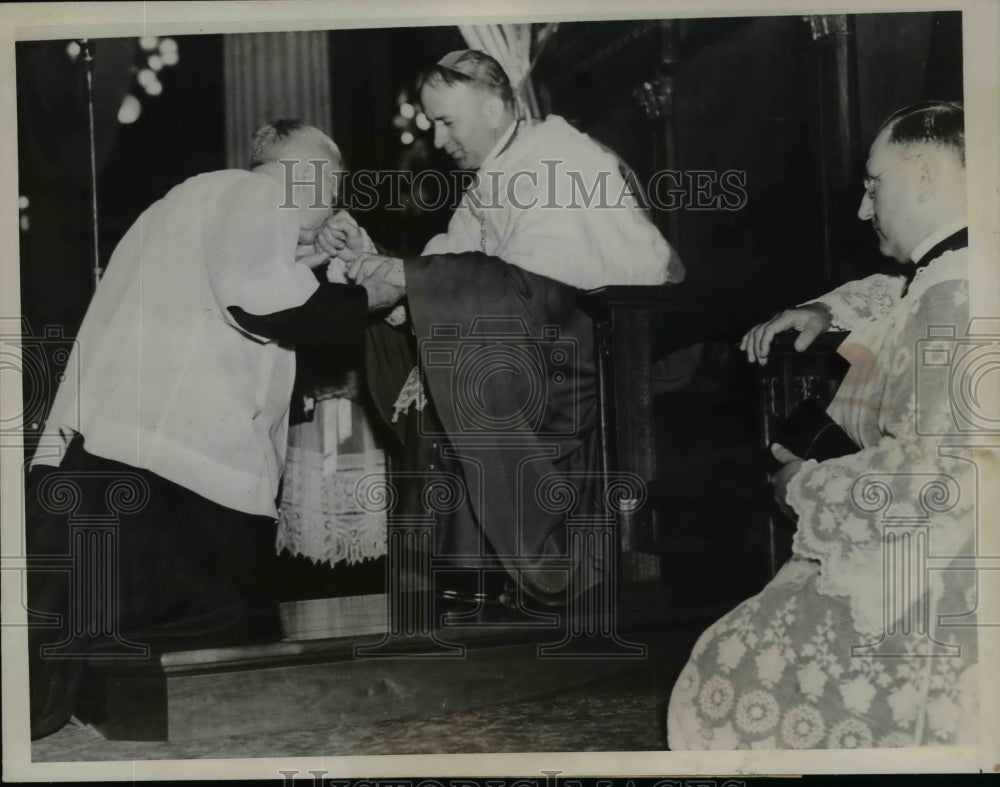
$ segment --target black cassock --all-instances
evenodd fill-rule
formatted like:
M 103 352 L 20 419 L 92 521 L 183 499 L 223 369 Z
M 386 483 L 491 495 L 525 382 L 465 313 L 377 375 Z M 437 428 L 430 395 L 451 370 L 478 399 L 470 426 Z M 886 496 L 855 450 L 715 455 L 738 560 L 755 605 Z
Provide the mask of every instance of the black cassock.
M 273 641 L 281 635 L 274 587 L 269 587 L 267 569 L 274 559 L 275 519 L 232 510 L 149 471 L 88 454 L 83 436 L 76 436 L 58 467 L 36 466 L 27 477 L 25 505 L 27 544 L 32 563 L 27 578 L 29 609 L 38 617 L 29 630 L 30 699 L 32 739 L 57 731 L 69 719 L 79 699 L 85 659 L 91 656 L 121 657 L 124 640 L 127 654 L 136 659 L 136 645 L 202 647 L 206 642 Z M 362 287 L 323 283 L 302 306 L 266 315 L 253 315 L 231 306 L 233 317 L 247 330 L 327 359 L 326 364 L 343 370 L 360 362 L 368 301 Z M 88 558 L 73 533 L 69 513 L 47 502 L 73 493 L 78 496 L 73 515 L 78 522 L 107 520 L 107 503 L 121 479 L 132 478 L 148 491 L 148 504 L 114 520 L 116 560 L 111 599 L 84 585 L 89 595 L 83 598 L 71 571 L 47 568 L 47 561 L 72 555 L 77 562 Z M 111 569 L 101 564 L 82 577 L 93 584 Z M 102 610 L 113 602 L 113 614 Z
M 544 602 L 565 599 L 565 591 L 581 592 L 603 569 L 593 549 L 569 549 L 568 525 L 591 521 L 599 506 L 604 486 L 599 466 L 598 421 L 592 321 L 575 306 L 581 291 L 478 252 L 428 256 L 404 262 L 410 324 L 399 328 L 378 325 L 369 330 L 366 343 L 366 371 L 375 405 L 405 446 L 401 471 L 394 476 L 399 496 L 394 518 L 433 516 L 433 555 L 460 565 L 477 565 L 476 557 L 492 555 L 529 593 Z M 418 359 L 429 402 L 422 412 L 412 408 L 392 425 L 393 405 L 407 375 Z

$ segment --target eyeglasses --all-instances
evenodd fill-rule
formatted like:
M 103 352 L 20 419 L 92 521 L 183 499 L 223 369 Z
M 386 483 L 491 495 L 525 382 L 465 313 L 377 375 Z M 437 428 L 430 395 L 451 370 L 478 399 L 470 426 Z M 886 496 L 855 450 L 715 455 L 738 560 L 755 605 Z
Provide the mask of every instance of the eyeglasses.
M 863 178 L 863 183 L 866 195 L 870 199 L 874 199 L 875 191 L 875 187 L 880 178 L 892 170 L 906 161 L 919 157 L 923 153 L 917 153 L 903 158 L 893 164 L 890 165 L 877 175 L 872 176 L 866 174 Z

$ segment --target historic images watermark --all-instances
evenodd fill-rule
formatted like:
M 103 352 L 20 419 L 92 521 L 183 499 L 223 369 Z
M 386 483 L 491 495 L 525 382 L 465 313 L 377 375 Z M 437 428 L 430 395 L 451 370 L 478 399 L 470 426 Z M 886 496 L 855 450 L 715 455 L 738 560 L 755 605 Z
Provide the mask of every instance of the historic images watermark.
M 66 621 L 49 614 L 40 619 L 36 613 L 30 627 L 61 629 L 63 639 L 42 645 L 40 655 L 44 659 L 91 659 L 95 643 L 100 643 L 102 659 L 145 659 L 151 650 L 147 644 L 132 641 L 122 635 L 120 614 L 123 600 L 119 589 L 120 567 L 119 545 L 121 517 L 135 514 L 145 509 L 151 497 L 148 482 L 138 473 L 116 473 L 65 471 L 56 469 L 46 475 L 30 492 L 38 515 L 64 518 L 68 533 L 68 551 L 61 554 L 32 554 L 27 559 L 27 569 L 36 572 L 61 572 L 67 575 L 68 598 L 65 607 Z
M 1000 436 L 1000 399 L 996 398 L 1000 376 L 1000 318 L 973 318 L 964 333 L 958 327 L 951 325 L 928 326 L 927 337 L 918 342 L 915 355 L 915 385 L 917 393 L 916 428 L 919 435 L 947 437 L 964 436 Z M 939 405 L 942 401 L 948 403 L 945 410 Z M 947 394 L 945 399 L 939 398 L 942 391 Z
M 619 174 L 608 171 L 581 172 L 556 159 L 541 160 L 538 169 L 464 171 L 363 169 L 352 171 L 335 169 L 329 161 L 312 159 L 313 177 L 297 180 L 294 172 L 295 160 L 281 160 L 285 174 L 284 200 L 281 207 L 291 209 L 301 207 L 301 200 L 307 200 L 311 208 L 324 208 L 324 179 L 333 180 L 337 208 L 360 214 L 375 209 L 386 211 L 459 209 L 463 204 L 476 211 L 505 210 L 622 210 L 635 209 L 665 211 L 685 210 L 734 212 L 745 208 L 749 200 L 746 172 L 742 170 L 658 170 L 643 182 L 631 169 Z
M 595 440 L 598 433 L 597 398 L 592 370 L 582 380 L 583 351 L 578 340 L 552 324 L 531 331 L 525 319 L 515 314 L 473 318 L 467 330 L 456 324 L 436 324 L 418 344 L 418 359 L 428 389 L 427 406 L 409 411 L 429 457 L 422 470 L 394 474 L 390 482 L 365 477 L 356 485 L 356 502 L 365 511 L 389 511 L 387 591 L 389 630 L 381 643 L 359 649 L 357 656 L 404 656 L 421 637 L 425 646 L 418 656 L 465 657 L 464 646 L 455 644 L 466 627 L 500 626 L 548 631 L 536 649 L 538 658 L 645 658 L 646 646 L 627 641 L 618 631 L 617 543 L 620 538 L 620 519 L 645 509 L 646 485 L 637 475 L 567 463 L 567 456 Z M 457 611 L 433 590 L 458 571 L 475 577 L 480 590 L 487 586 L 487 573 L 509 579 L 505 602 L 511 613 L 492 621 L 479 617 L 487 600 Z M 436 532 L 459 517 L 476 522 L 479 549 L 457 555 L 438 550 Z M 526 588 L 533 579 L 558 591 L 559 604 L 533 603 Z M 542 548 L 536 533 L 563 530 L 562 548 Z M 486 534 L 500 534 L 500 540 L 487 547 Z
M 1000 464 L 1000 408 L 989 392 L 1000 366 L 1000 320 L 973 320 L 967 328 L 932 326 L 914 349 L 916 433 L 948 462 L 940 472 L 901 466 L 899 472 L 867 473 L 855 480 L 850 497 L 857 512 L 878 522 L 882 539 L 883 633 L 877 642 L 856 645 L 855 654 L 877 657 L 960 656 L 960 646 L 942 639 L 942 632 L 999 624 L 1000 615 L 979 601 L 988 598 L 979 585 L 1000 566 L 996 556 L 978 554 L 979 480 Z M 577 407 L 581 398 L 578 344 L 552 325 L 533 335 L 521 319 L 495 317 L 464 334 L 455 326 L 438 326 L 420 349 L 421 362 L 447 380 L 455 428 L 450 433 L 431 422 L 421 422 L 422 437 L 442 441 L 462 471 L 433 468 L 394 476 L 391 482 L 362 479 L 354 493 L 362 510 L 392 510 L 405 495 L 419 500 L 408 515 L 390 517 L 389 554 L 386 577 L 390 627 L 383 643 L 360 650 L 357 657 L 400 656 L 399 643 L 411 654 L 414 637 L 425 639 L 429 647 L 421 657 L 464 657 L 464 646 L 450 642 L 440 631 L 465 625 L 461 615 L 446 615 L 431 592 L 436 576 L 451 570 L 450 556 L 435 554 L 433 531 L 435 519 L 452 515 L 468 502 L 470 473 L 489 479 L 478 450 L 523 448 L 522 466 L 559 448 L 543 438 L 571 438 L 581 428 Z M 646 492 L 642 479 L 628 474 L 564 472 L 518 479 L 516 499 L 566 524 L 566 553 L 550 559 L 543 569 L 566 574 L 568 606 L 542 615 L 517 605 L 525 615 L 502 625 L 549 628 L 554 637 L 539 646 L 539 657 L 643 658 L 646 650 L 617 634 L 614 571 L 618 520 L 643 508 Z M 66 517 L 72 534 L 68 553 L 42 556 L 37 567 L 67 573 L 71 620 L 64 621 L 67 637 L 47 650 L 47 655 L 65 658 L 83 657 L 83 644 L 101 636 L 117 644 L 119 657 L 141 657 L 145 650 L 119 637 L 116 540 L 119 517 L 140 510 L 149 496 L 142 477 L 99 478 L 55 472 L 34 490 L 36 510 Z M 5 322 L 0 347 L 0 371 L 17 376 L 25 391 L 23 411 L 1 413 L 4 438 L 36 438 L 46 402 L 79 362 L 74 341 L 53 325 L 38 333 L 22 320 Z M 932 578 L 964 573 L 971 588 L 969 609 L 941 611 L 934 605 Z M 967 517 L 969 536 L 952 555 L 935 548 L 934 522 L 955 522 Z M 77 515 L 85 491 L 101 483 L 107 510 L 99 517 Z M 558 388 L 569 407 L 559 425 L 538 440 L 543 420 Z M 505 566 L 512 575 L 540 566 L 531 555 L 506 555 Z M 498 397 L 497 374 L 518 379 L 521 397 Z M 596 488 L 603 504 L 590 511 L 581 510 L 581 488 Z M 3 556 L 3 569 L 26 571 L 32 560 L 24 554 Z M 602 583 L 607 591 L 578 608 L 572 602 L 588 588 Z M 28 626 L 53 627 L 61 622 L 29 613 Z M 493 510 L 484 497 L 478 509 L 489 517 Z M 601 567 L 590 572 L 573 570 L 581 564 Z
M 1000 319 L 972 318 L 968 326 L 928 325 L 926 337 L 918 340 L 913 352 L 915 437 L 900 448 L 899 471 L 868 472 L 855 479 L 849 491 L 854 513 L 877 524 L 881 541 L 882 597 L 882 631 L 876 641 L 854 646 L 855 656 L 890 658 L 961 658 L 963 642 L 984 626 L 1000 625 L 999 611 L 989 606 L 990 593 L 985 586 L 998 575 L 1000 556 L 980 554 L 980 521 L 985 511 L 982 485 L 995 476 L 1000 463 L 1000 396 Z
M 89 659 L 94 641 L 102 640 L 108 658 L 145 658 L 149 646 L 127 640 L 120 634 L 119 551 L 120 517 L 141 511 L 149 501 L 148 482 L 138 473 L 69 472 L 55 467 L 37 482 L 25 486 L 24 510 L 34 517 L 64 517 L 67 530 L 65 550 L 29 555 L 23 540 L 18 554 L 3 554 L 2 567 L 25 576 L 28 572 L 61 573 L 66 578 L 65 620 L 55 615 L 40 613 L 26 606 L 28 628 L 60 630 L 62 638 L 42 645 L 40 657 L 58 659 Z M 63 447 L 61 438 L 50 444 L 40 430 L 59 385 L 80 383 L 80 354 L 77 340 L 65 335 L 62 326 L 50 325 L 36 333 L 25 318 L 0 320 L 0 373 L 11 375 L 23 392 L 22 407 L 15 413 L 6 400 L 0 423 L 6 452 L 34 452 L 38 457 L 58 457 Z M 80 432 L 80 396 L 71 397 L 76 409 L 63 413 L 66 430 Z
M 9 399 L 0 403 L 0 429 L 6 445 L 24 447 L 24 441 L 40 429 L 46 415 L 46 409 L 52 401 L 57 388 L 71 373 L 79 381 L 79 354 L 72 352 L 77 345 L 75 338 L 66 336 L 60 325 L 48 325 L 37 333 L 26 318 L 0 318 L 0 374 L 13 376 L 23 396 L 20 408 L 12 409 Z M 79 425 L 79 411 L 74 422 Z
M 429 337 L 419 342 L 419 358 L 423 373 L 437 376 L 451 395 L 439 405 L 450 409 L 441 416 L 458 428 L 451 431 L 453 436 L 510 439 L 538 433 L 545 419 L 547 434 L 569 436 L 579 433 L 580 381 L 579 377 L 580 349 L 578 339 L 563 334 L 558 325 L 543 326 L 538 335 L 532 335 L 525 320 L 518 316 L 481 316 L 473 319 L 469 331 L 464 333 L 459 325 L 433 325 Z M 444 436 L 445 430 L 429 418 L 420 418 L 420 434 L 426 437 Z M 556 397 L 562 406 L 558 418 L 552 418 L 553 401 Z
M 362 478 L 353 492 L 360 510 L 395 511 L 400 500 L 417 500 L 390 518 L 386 578 L 389 627 L 382 643 L 358 648 L 357 657 L 465 657 L 465 646 L 448 641 L 440 631 L 458 632 L 472 623 L 469 615 L 444 613 L 433 594 L 434 578 L 454 569 L 450 556 L 435 554 L 433 534 L 435 519 L 452 515 L 469 501 L 468 473 L 479 474 L 479 492 L 490 487 L 488 470 L 471 449 L 521 450 L 524 466 L 557 453 L 560 446 L 537 439 L 557 388 L 561 400 L 570 404 L 547 437 L 572 440 L 581 428 L 578 420 L 580 347 L 553 325 L 532 335 L 521 319 L 500 317 L 480 323 L 465 337 L 452 326 L 440 326 L 422 348 L 421 359 L 448 379 L 457 430 L 450 434 L 422 423 L 422 437 L 443 441 L 461 468 L 457 473 L 433 466 L 422 471 L 396 472 L 390 481 L 375 476 Z M 645 486 L 639 477 L 625 473 L 549 472 L 517 480 L 516 499 L 548 517 L 566 522 L 566 552 L 541 563 L 531 554 L 504 555 L 504 564 L 516 577 L 520 570 L 544 570 L 564 575 L 568 604 L 548 613 L 528 610 L 522 596 L 514 599 L 519 617 L 499 622 L 506 628 L 541 628 L 551 632 L 538 646 L 539 658 L 644 658 L 646 647 L 629 642 L 617 633 L 615 566 L 616 517 L 635 511 L 645 499 Z M 121 635 L 118 542 L 121 517 L 140 512 L 150 499 L 148 485 L 141 475 L 69 472 L 54 468 L 39 482 L 26 488 L 25 508 L 35 516 L 63 517 L 68 528 L 67 551 L 59 554 L 4 556 L 3 569 L 65 573 L 67 620 L 28 611 L 28 627 L 65 631 L 62 641 L 47 643 L 43 658 L 87 658 L 94 641 L 103 641 L 102 653 L 109 658 L 144 658 L 149 649 Z M 23 412 L 3 412 L 5 437 L 25 438 L 15 447 L 22 452 L 29 436 L 43 452 L 60 452 L 61 445 L 44 446 L 38 439 L 46 405 L 66 379 L 79 381 L 77 343 L 52 326 L 37 336 L 26 323 L 19 322 L 3 337 L 3 372 L 16 375 L 26 392 Z M 516 376 L 525 395 L 506 402 L 502 411 L 496 410 L 497 374 Z M 581 510 L 581 488 L 593 489 L 601 501 L 597 510 Z M 489 501 L 479 500 L 478 510 L 491 516 Z M 600 585 L 600 591 L 580 601 L 585 589 Z M 414 656 L 415 639 L 427 644 Z M 70 430 L 80 430 L 79 413 Z M 520 520 L 513 525 L 520 532 L 526 525 Z M 485 572 L 486 547 L 479 567 Z
M 531 495 L 544 513 L 555 516 L 566 528 L 566 550 L 563 554 L 541 556 L 524 551 L 500 556 L 501 568 L 483 544 L 477 554 L 457 556 L 436 550 L 435 529 L 468 502 L 467 473 L 478 471 L 481 480 L 486 474 L 481 459 L 469 455 L 468 446 L 455 448 L 453 456 L 462 462 L 461 473 L 438 468 L 395 474 L 392 481 L 367 476 L 359 481 L 356 494 L 362 511 L 383 511 L 409 497 L 417 507 L 388 516 L 388 556 L 385 581 L 388 628 L 380 642 L 355 647 L 355 658 L 465 658 L 464 630 L 492 628 L 541 630 L 535 654 L 540 659 L 645 659 L 647 646 L 631 641 L 619 631 L 616 543 L 619 537 L 618 517 L 636 512 L 645 503 L 645 485 L 638 476 L 628 473 L 553 472 L 539 478 L 529 492 L 521 485 L 516 494 L 520 501 Z M 460 569 L 463 573 L 476 575 L 482 589 L 487 572 L 505 571 L 513 580 L 510 586 L 509 612 L 494 619 L 481 618 L 486 600 L 459 610 L 435 593 L 437 583 Z M 530 605 L 520 582 L 524 574 L 534 572 L 560 575 L 565 591 L 565 603 L 556 606 Z M 580 513 L 580 485 L 593 484 L 602 498 L 599 512 Z M 485 498 L 476 509 L 483 518 L 481 525 L 488 528 L 494 512 Z M 517 530 L 525 523 L 504 523 Z

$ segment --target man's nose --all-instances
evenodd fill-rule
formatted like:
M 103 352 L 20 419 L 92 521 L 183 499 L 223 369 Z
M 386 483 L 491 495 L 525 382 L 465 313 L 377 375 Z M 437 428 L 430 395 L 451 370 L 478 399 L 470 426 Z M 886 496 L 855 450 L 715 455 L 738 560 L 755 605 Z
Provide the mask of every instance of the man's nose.
M 447 131 L 444 126 L 436 124 L 434 134 L 434 144 L 435 148 L 439 149 L 443 147 L 447 138 Z
M 859 219 L 866 221 L 870 220 L 874 217 L 873 202 L 866 189 L 863 195 L 857 214 Z

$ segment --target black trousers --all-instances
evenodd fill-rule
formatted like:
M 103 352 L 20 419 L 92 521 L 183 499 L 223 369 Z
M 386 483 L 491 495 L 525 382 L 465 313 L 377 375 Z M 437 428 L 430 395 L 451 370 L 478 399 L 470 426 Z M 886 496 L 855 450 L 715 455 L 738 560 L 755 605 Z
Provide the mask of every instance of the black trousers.
M 32 738 L 42 737 L 62 727 L 74 711 L 86 660 L 102 653 L 109 658 L 136 657 L 137 645 L 149 645 L 150 657 L 163 648 L 183 643 L 194 646 L 207 641 L 269 641 L 280 635 L 276 596 L 270 580 L 275 559 L 275 521 L 269 517 L 251 515 L 225 508 L 150 472 L 88 454 L 77 437 L 58 468 L 37 467 L 29 474 L 26 498 L 26 528 L 28 555 L 29 662 Z

